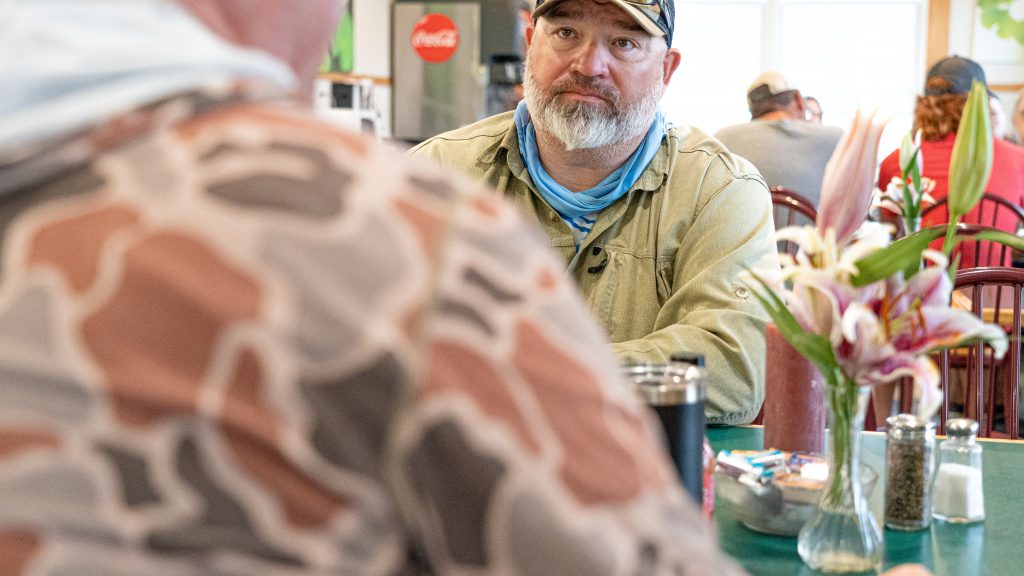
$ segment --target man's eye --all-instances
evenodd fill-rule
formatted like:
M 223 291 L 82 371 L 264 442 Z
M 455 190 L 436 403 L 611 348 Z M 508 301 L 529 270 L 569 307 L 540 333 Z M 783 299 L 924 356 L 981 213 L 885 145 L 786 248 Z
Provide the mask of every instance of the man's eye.
M 621 49 L 630 49 L 639 47 L 637 43 L 629 39 L 618 39 L 614 41 L 615 47 Z
M 556 35 L 561 38 L 569 38 L 573 36 L 573 30 L 566 28 L 561 28 L 556 31 Z

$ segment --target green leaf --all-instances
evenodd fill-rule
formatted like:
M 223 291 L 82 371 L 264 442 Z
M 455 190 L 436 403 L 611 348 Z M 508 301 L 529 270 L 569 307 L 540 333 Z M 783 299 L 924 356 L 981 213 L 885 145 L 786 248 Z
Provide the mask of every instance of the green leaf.
M 752 272 L 748 271 L 751 275 L 760 285 L 764 292 L 756 289 L 752 291 L 778 328 L 780 333 L 796 351 L 819 367 L 823 373 L 832 370 L 837 365 L 830 341 L 826 337 L 808 332 L 801 327 L 784 302 L 767 284 L 764 280 Z
M 1000 230 L 980 231 L 973 238 L 978 239 L 993 241 L 1010 247 L 1016 250 L 1024 252 L 1024 239 L 1016 235 Z
M 904 185 L 902 190 L 903 200 L 903 215 L 906 220 L 909 220 L 916 217 L 913 198 L 909 186 Z
M 920 268 L 921 254 L 932 241 L 942 236 L 946 231 L 946 226 L 932 226 L 918 232 L 895 241 L 885 248 L 869 255 L 855 263 L 858 272 L 852 279 L 852 284 L 856 287 L 864 286 L 889 277 L 902 270 L 906 278 L 912 277 Z
M 989 95 L 982 83 L 974 81 L 962 115 L 952 153 L 949 169 L 948 194 L 949 222 L 956 222 L 973 208 L 980 198 L 989 179 L 992 168 L 993 145 L 991 132 Z
M 906 180 L 909 175 L 910 169 L 916 162 L 917 154 L 919 149 L 915 148 L 912 137 L 910 133 L 906 133 L 902 139 L 899 151 L 899 160 L 902 178 Z
M 980 18 L 982 26 L 989 29 L 994 27 L 1001 19 L 1001 12 L 995 9 L 982 9 Z

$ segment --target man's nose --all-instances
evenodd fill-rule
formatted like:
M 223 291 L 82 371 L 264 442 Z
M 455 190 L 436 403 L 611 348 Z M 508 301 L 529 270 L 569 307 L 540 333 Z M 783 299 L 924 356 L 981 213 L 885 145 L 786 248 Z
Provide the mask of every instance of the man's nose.
M 574 59 L 574 70 L 584 76 L 593 77 L 601 76 L 607 73 L 610 54 L 608 49 L 601 43 L 594 41 L 582 43 Z

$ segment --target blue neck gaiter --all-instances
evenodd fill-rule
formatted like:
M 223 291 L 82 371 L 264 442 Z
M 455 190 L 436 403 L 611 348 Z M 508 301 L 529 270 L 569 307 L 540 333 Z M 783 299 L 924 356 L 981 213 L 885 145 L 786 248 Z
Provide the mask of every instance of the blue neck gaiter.
M 546 171 L 542 165 L 536 139 L 536 133 L 524 100 L 518 106 L 514 115 L 521 155 L 531 179 L 547 203 L 564 217 L 575 218 L 601 211 L 628 192 L 639 179 L 644 170 L 657 153 L 666 131 L 666 125 L 662 111 L 658 111 L 650 129 L 638 148 L 622 165 L 591 189 L 575 193 L 556 182 Z

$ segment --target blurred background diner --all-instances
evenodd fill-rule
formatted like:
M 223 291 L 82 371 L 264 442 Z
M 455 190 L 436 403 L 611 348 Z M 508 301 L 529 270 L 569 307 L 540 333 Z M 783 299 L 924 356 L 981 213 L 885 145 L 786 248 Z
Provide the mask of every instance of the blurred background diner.
M 759 0 L 752 2 L 681 0 L 676 2 L 677 35 L 674 44 L 684 55 L 680 70 L 666 94 L 664 108 L 672 121 L 696 125 L 708 133 L 749 120 L 745 91 L 754 77 L 766 70 L 779 70 L 806 95 L 811 94 L 825 104 L 825 123 L 846 128 L 857 109 L 877 111 L 890 119 L 880 149 L 893 150 L 913 123 L 913 107 L 929 66 L 943 56 L 956 53 L 977 61 L 987 70 L 990 87 L 1008 111 L 1013 110 L 1021 84 L 1021 46 L 1010 34 L 1013 19 L 1022 20 L 1019 2 L 996 2 L 982 22 L 983 7 L 971 0 L 922 0 L 849 3 L 831 1 Z M 462 47 L 452 58 L 474 55 L 446 74 L 450 81 L 431 80 L 433 73 L 415 67 L 419 59 L 409 44 L 416 18 L 406 25 L 400 14 L 427 3 L 407 0 L 350 0 L 354 25 L 352 69 L 334 73 L 335 80 L 368 81 L 375 85 L 375 104 L 381 115 L 380 135 L 406 139 L 396 115 L 417 115 L 422 107 L 435 115 L 451 114 L 452 94 L 459 94 L 458 108 L 476 108 L 476 118 L 484 118 L 485 103 L 476 104 L 492 82 L 500 82 L 507 74 L 496 75 L 488 68 L 494 55 L 522 56 L 522 43 L 515 34 L 524 0 L 479 0 L 455 3 L 453 15 L 467 10 L 479 16 L 467 30 L 458 22 Z M 428 84 L 417 106 L 410 109 L 404 102 L 395 102 L 393 94 L 409 80 Z M 434 133 L 458 127 L 448 124 Z M 404 60 L 407 48 L 412 59 Z
M 850 437 L 864 440 L 869 515 L 884 506 L 888 418 L 925 404 L 915 377 L 939 381 L 938 412 L 923 419 L 931 435 L 963 416 L 985 451 L 987 524 L 938 523 L 922 532 L 889 531 L 869 574 L 1017 574 L 1024 558 L 1012 529 L 1024 512 L 1012 482 L 1023 473 L 1024 191 L 1024 0 L 301 0 L 0 0 L 0 350 L 0 575 L 43 574 L 709 574 L 810 574 L 795 539 L 806 516 L 782 536 L 763 525 L 793 510 L 748 473 L 789 474 L 770 428 L 804 418 L 814 448 L 786 449 L 785 462 L 823 464 L 825 425 L 822 372 L 785 341 L 753 288 L 786 286 L 777 272 L 800 261 L 798 240 L 835 242 L 807 228 L 774 241 L 780 227 L 850 220 L 845 239 L 881 238 L 886 247 L 909 232 L 903 213 L 885 208 L 881 192 L 911 183 L 905 153 L 913 149 L 928 192 L 919 224 L 947 224 L 957 146 L 991 149 L 983 190 L 956 230 L 950 269 L 906 309 L 942 294 L 940 308 L 969 313 L 1009 344 L 1005 356 L 979 341 L 945 351 L 915 350 L 933 363 L 867 391 Z M 956 341 L 955 326 L 921 312 L 899 327 L 914 341 Z M 958 134 L 968 92 L 984 88 L 986 138 Z M 822 346 L 862 336 L 856 320 L 819 325 Z M 846 184 L 867 182 L 877 198 L 865 229 L 858 198 L 840 199 Z M 748 464 L 724 497 L 715 454 L 728 465 Z M 874 280 L 904 289 L 901 274 L 936 271 L 918 261 Z M 583 193 L 612 189 L 608 202 L 559 211 Z M 906 301 L 881 299 L 863 314 L 875 321 Z M 823 490 L 826 469 L 802 498 L 807 510 Z M 614 132 L 619 110 L 635 103 L 628 131 Z M 582 105 L 546 109 L 568 93 Z M 766 497 L 756 509 L 743 499 L 753 490 Z M 823 188 L 834 200 L 820 213 Z M 930 235 L 919 246 L 944 246 Z
M 729 150 L 751 161 L 771 188 L 780 187 L 806 198 L 817 208 L 825 168 L 843 132 L 839 127 L 821 125 L 820 107 L 812 109 L 798 87 L 793 85 L 779 72 L 767 71 L 758 75 L 747 89 L 747 101 L 751 116 L 750 121 L 722 128 L 714 134 Z

